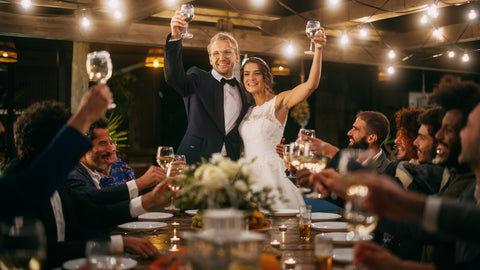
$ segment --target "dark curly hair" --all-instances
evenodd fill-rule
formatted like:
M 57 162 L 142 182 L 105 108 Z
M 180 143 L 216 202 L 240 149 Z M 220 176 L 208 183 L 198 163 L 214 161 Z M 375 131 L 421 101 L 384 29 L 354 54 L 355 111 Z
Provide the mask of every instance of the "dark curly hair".
M 438 91 L 434 97 L 436 103 L 445 109 L 445 111 L 454 110 L 452 109 L 460 110 L 462 114 L 462 120 L 461 127 L 463 128 L 466 124 L 467 119 L 469 114 L 476 106 L 480 101 L 480 86 L 472 81 L 459 81 L 452 83 L 446 83 L 444 84 L 440 83 L 438 87 Z
M 17 119 L 14 124 L 14 139 L 18 157 L 28 161 L 30 161 L 37 157 L 46 147 L 55 136 L 61 128 L 68 120 L 72 114 L 63 103 L 52 100 L 35 103 L 29 106 Z
M 103 117 L 101 117 L 91 124 L 86 134 L 86 137 L 92 141 L 96 138 L 95 137 L 94 129 L 98 128 L 103 129 L 108 129 L 109 120 L 107 118 Z
M 436 132 L 441 128 L 441 126 L 442 120 L 445 114 L 445 110 L 443 108 L 439 106 L 435 106 L 425 111 L 418 116 L 417 121 L 419 125 L 426 125 L 428 128 L 428 132 L 430 136 L 435 137 Z

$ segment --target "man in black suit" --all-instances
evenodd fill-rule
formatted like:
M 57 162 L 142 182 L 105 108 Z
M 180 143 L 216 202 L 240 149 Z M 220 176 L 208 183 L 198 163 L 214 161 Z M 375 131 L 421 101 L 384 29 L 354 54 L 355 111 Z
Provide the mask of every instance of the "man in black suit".
M 240 60 L 238 44 L 234 37 L 228 33 L 219 33 L 214 36 L 207 47 L 211 64 L 213 68 L 210 72 L 194 67 L 185 72 L 182 57 L 182 46 L 181 33 L 186 24 L 185 19 L 180 10 L 171 18 L 171 34 L 168 35 L 165 48 L 165 62 L 164 70 L 166 82 L 172 87 L 183 97 L 188 119 L 188 126 L 177 152 L 186 155 L 187 163 L 192 164 L 200 161 L 202 157 L 209 159 L 212 153 L 220 152 L 235 160 L 240 157 L 242 140 L 238 132 L 238 126 L 251 104 L 251 97 L 245 90 L 241 83 L 235 79 L 233 70 L 235 65 Z

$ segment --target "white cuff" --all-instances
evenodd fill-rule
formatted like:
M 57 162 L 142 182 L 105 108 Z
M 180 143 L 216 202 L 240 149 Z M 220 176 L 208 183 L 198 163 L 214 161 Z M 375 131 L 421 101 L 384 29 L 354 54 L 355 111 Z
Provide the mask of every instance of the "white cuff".
M 137 197 L 131 200 L 129 206 L 130 213 L 133 218 L 138 217 L 138 216 L 147 212 L 143 207 L 142 202 L 142 196 L 138 197 Z
M 173 42 L 176 41 L 181 40 L 181 38 L 175 39 L 170 38 L 169 41 L 169 42 Z
M 138 189 L 137 185 L 135 181 L 130 181 L 126 182 L 126 183 L 129 193 L 130 200 L 131 199 L 138 197 Z
M 111 237 L 110 235 L 111 242 L 111 246 L 114 253 L 115 254 L 120 254 L 124 252 L 124 248 L 122 236 L 120 235 L 112 235 Z
M 437 227 L 438 215 L 440 210 L 441 204 L 441 198 L 436 196 L 428 196 L 425 201 L 423 219 L 422 221 L 422 225 L 427 231 L 431 232 L 435 232 L 437 231 Z

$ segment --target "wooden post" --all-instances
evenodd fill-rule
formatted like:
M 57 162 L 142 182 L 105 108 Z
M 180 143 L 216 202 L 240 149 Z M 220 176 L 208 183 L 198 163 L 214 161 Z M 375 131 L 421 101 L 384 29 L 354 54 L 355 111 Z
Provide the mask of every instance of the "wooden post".
M 89 79 L 86 70 L 86 58 L 89 51 L 89 43 L 79 42 L 73 42 L 72 72 L 71 89 L 71 108 L 72 112 L 76 111 L 80 102 L 81 98 L 86 91 L 88 91 L 88 85 Z

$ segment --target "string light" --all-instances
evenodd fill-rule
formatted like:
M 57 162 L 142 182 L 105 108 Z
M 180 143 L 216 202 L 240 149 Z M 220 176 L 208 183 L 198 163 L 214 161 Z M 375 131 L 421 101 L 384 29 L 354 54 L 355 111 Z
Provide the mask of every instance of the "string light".
M 22 0 L 21 2 L 21 6 L 25 9 L 29 9 L 30 8 L 32 4 L 31 0 Z
M 253 6 L 257 7 L 261 7 L 265 5 L 266 4 L 266 0 L 250 0 L 250 2 Z
M 295 55 L 295 52 L 296 50 L 294 45 L 293 42 L 289 41 L 287 41 L 283 51 L 285 56 L 288 58 L 290 58 Z
M 463 56 L 462 57 L 462 62 L 468 62 L 470 59 L 469 55 L 467 55 L 469 54 L 465 52 Z
M 329 7 L 335 7 L 339 6 L 340 0 L 328 0 L 328 3 Z
M 113 17 L 117 20 L 121 20 L 123 17 L 123 12 L 119 10 L 115 10 L 113 13 Z
M 429 5 L 429 6 L 427 10 L 427 15 L 431 18 L 432 18 L 436 19 L 438 16 L 439 15 L 437 6 L 436 4 L 433 4 Z
M 394 59 L 396 56 L 396 52 L 395 54 L 394 50 L 390 50 L 388 53 L 388 58 L 390 59 Z
M 360 27 L 359 33 L 361 38 L 365 39 L 366 37 L 367 39 L 368 34 L 367 30 L 363 27 Z
M 472 9 L 473 10 L 470 10 L 468 14 L 468 18 L 471 20 L 473 20 L 477 18 L 477 13 L 476 11 Z
M 453 50 L 449 50 L 447 53 L 447 55 L 450 59 L 451 58 L 455 57 L 455 52 Z
M 349 42 L 349 38 L 345 30 L 340 37 L 340 41 L 339 39 L 341 45 L 344 46 L 348 45 Z
M 439 40 L 443 39 L 442 31 L 443 33 L 442 29 L 440 29 L 436 28 L 435 30 L 434 28 L 433 35 L 437 40 Z
M 387 71 L 387 73 L 391 75 L 395 73 L 395 70 L 393 66 L 388 66 Z
M 114 10 L 118 9 L 120 7 L 120 3 L 119 0 L 111 0 L 107 1 L 107 7 Z
M 81 19 L 81 25 L 84 29 L 88 29 L 91 25 L 91 22 L 89 18 L 85 15 L 83 15 Z
M 427 16 L 426 15 L 422 15 L 420 19 L 420 23 L 423 25 L 427 23 L 429 21 Z

